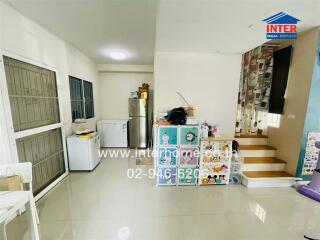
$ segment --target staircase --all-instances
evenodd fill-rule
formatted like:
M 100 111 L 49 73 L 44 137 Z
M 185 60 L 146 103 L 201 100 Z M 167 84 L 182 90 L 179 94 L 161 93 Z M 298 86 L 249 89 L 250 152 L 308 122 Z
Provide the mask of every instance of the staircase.
M 239 142 L 239 149 L 241 154 L 244 158 L 244 162 L 242 170 L 243 178 L 242 184 L 249 188 L 258 187 L 289 187 L 295 184 L 296 178 L 285 171 L 286 162 L 275 157 L 276 149 L 268 145 L 268 137 L 261 135 L 253 136 L 247 135 L 249 136 L 238 136 L 234 139 Z

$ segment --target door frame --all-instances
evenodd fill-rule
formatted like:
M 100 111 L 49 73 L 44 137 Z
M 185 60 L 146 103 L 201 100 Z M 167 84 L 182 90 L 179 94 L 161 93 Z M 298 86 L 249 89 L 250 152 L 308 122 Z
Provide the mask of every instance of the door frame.
M 2 126 L 7 130 L 7 136 L 9 143 L 10 159 L 7 164 L 14 163 L 19 163 L 17 148 L 16 144 L 16 140 L 23 137 L 28 136 L 47 131 L 60 128 L 61 132 L 62 141 L 64 154 L 65 172 L 51 183 L 48 186 L 35 196 L 35 200 L 39 199 L 43 196 L 62 180 L 69 174 L 68 158 L 65 137 L 65 127 L 61 120 L 64 119 L 63 112 L 61 106 L 63 106 L 61 96 L 60 98 L 59 90 L 62 84 L 57 69 L 46 64 L 2 49 L 0 49 L 0 81 L 1 99 L 3 104 L 5 123 L 6 126 Z M 8 92 L 7 81 L 5 73 L 4 61 L 3 56 L 7 56 L 14 59 L 18 60 L 43 68 L 50 70 L 55 72 L 57 88 L 58 102 L 60 119 L 59 123 L 52 124 L 30 129 L 17 132 L 14 132 L 13 122 L 12 117 L 9 96 Z

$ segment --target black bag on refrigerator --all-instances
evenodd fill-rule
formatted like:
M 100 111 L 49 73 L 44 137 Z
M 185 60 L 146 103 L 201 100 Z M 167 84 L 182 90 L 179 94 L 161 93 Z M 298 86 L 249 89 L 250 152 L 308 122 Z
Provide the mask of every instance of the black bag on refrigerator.
M 172 109 L 167 117 L 167 120 L 171 122 L 171 124 L 176 125 L 184 125 L 186 124 L 187 114 L 183 107 L 179 107 L 181 108 L 176 108 Z

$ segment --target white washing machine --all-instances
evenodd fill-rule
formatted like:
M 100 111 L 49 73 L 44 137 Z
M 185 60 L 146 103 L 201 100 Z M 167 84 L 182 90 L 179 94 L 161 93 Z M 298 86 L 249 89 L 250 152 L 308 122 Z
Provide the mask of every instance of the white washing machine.
M 101 138 L 101 147 L 116 148 L 127 148 L 128 146 L 127 131 L 127 124 L 128 120 L 123 120 L 112 119 L 108 120 L 101 120 L 97 122 L 97 126 L 98 132 Z

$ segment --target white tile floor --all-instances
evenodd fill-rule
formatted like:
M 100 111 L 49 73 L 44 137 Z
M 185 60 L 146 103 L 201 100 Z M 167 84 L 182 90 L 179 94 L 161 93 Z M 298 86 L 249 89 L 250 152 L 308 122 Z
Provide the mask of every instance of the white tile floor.
M 129 180 L 126 175 L 127 168 L 137 167 L 135 159 L 106 159 L 91 173 L 72 173 L 48 194 L 38 202 L 38 208 L 41 223 L 40 227 L 41 239 L 46 240 L 56 239 L 97 240 L 133 239 L 138 240 L 278 240 L 293 240 L 304 239 L 303 235 L 306 234 L 314 238 L 320 239 L 320 203 L 311 200 L 300 195 L 293 188 L 265 189 L 247 189 L 240 185 L 196 187 L 157 187 L 153 185 L 153 181 L 145 177 L 141 179 Z M 28 239 L 27 229 L 24 214 L 16 219 L 7 226 L 9 240 Z M 149 166 L 137 166 L 147 171 Z

